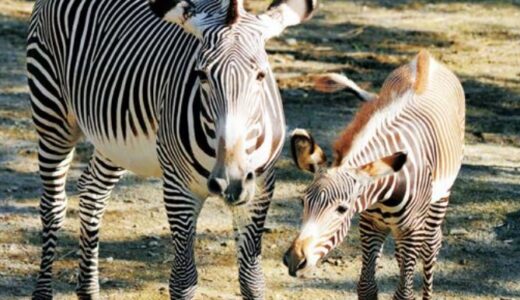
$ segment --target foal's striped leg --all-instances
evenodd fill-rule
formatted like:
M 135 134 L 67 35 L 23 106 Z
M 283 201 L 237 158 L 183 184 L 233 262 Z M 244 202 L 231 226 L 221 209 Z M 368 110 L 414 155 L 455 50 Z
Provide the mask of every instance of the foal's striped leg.
M 421 249 L 424 239 L 424 232 L 417 230 L 406 235 L 406 236 L 396 240 L 396 257 L 399 263 L 400 271 L 400 281 L 393 298 L 395 300 L 409 300 L 414 299 L 413 281 L 415 268 Z
M 427 236 L 422 247 L 421 255 L 423 262 L 423 299 L 426 300 L 432 299 L 433 289 L 433 273 L 435 264 L 437 260 L 437 256 L 440 250 L 443 236 L 441 226 L 445 216 L 449 201 L 448 198 L 444 198 L 439 201 L 431 205 L 425 224 L 425 228 Z
M 377 264 L 382 252 L 384 242 L 388 233 L 387 231 L 378 230 L 371 221 L 366 219 L 362 213 L 359 226 L 361 235 L 361 240 L 363 264 L 360 279 L 358 283 L 357 290 L 359 299 L 368 300 L 378 299 L 378 290 L 375 278 Z
M 91 159 L 87 168 L 82 175 L 78 182 L 78 187 L 80 191 L 80 195 L 79 214 L 81 223 L 80 234 L 80 250 L 81 254 L 80 263 L 80 272 L 78 278 L 77 294 L 79 299 L 97 299 L 99 295 L 98 268 L 98 258 L 99 246 L 98 248 L 100 222 L 106 206 L 106 201 L 115 185 L 119 180 L 125 171 L 114 164 L 96 152 Z

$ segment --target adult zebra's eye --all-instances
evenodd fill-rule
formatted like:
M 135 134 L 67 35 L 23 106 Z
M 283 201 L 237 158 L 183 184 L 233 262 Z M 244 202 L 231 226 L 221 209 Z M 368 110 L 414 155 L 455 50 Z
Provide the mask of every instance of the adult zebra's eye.
M 348 208 L 346 205 L 339 205 L 336 210 L 339 214 L 343 214 L 347 212 Z
M 261 71 L 257 74 L 256 80 L 257 78 L 257 81 L 262 81 L 265 77 L 265 73 Z
M 202 83 L 206 83 L 208 82 L 208 78 L 206 73 L 204 71 L 200 70 L 196 70 L 195 72 L 199 79 Z
M 248 172 L 246 175 L 246 181 L 250 181 L 254 179 L 254 173 L 252 172 Z

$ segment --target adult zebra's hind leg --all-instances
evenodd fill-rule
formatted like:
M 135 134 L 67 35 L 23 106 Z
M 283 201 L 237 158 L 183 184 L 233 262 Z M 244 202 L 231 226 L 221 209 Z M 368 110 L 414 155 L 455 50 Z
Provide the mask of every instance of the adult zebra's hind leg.
M 377 264 L 382 252 L 384 242 L 388 233 L 388 232 L 377 229 L 363 214 L 361 214 L 360 223 L 361 242 L 363 257 L 363 264 L 360 279 L 357 286 L 358 298 L 364 300 L 373 300 L 378 299 L 378 290 L 375 278 Z
M 57 233 L 61 229 L 65 219 L 67 200 L 65 189 L 67 174 L 73 155 L 74 148 L 81 134 L 73 114 L 59 92 L 54 87 L 59 86 L 52 76 L 43 76 L 49 72 L 41 70 L 43 64 L 33 64 L 40 56 L 33 50 L 28 50 L 28 79 L 31 95 L 32 117 L 39 137 L 38 150 L 39 172 L 43 188 L 39 206 L 42 225 L 42 248 L 40 269 L 35 289 L 32 296 L 33 299 L 52 299 L 52 266 L 56 255 L 57 239 Z
M 36 287 L 32 296 L 33 299 L 52 299 L 52 266 L 56 255 L 57 239 L 57 233 L 62 228 L 65 218 L 66 213 L 67 199 L 65 191 L 65 186 L 68 169 L 72 160 L 75 141 L 63 141 L 59 143 L 44 134 L 40 134 L 38 155 L 39 163 L 39 172 L 43 187 L 43 192 L 40 201 L 39 207 L 42 225 L 42 248 L 40 270 L 38 276 Z
M 79 299 L 97 299 L 99 295 L 98 268 L 99 238 L 99 230 L 102 216 L 105 210 L 106 205 L 106 201 L 115 185 L 119 180 L 125 171 L 119 167 L 115 165 L 109 160 L 96 152 L 91 159 L 87 168 L 81 176 L 78 182 L 78 188 L 80 192 L 79 214 L 81 223 L 80 230 L 80 249 L 81 255 L 80 260 L 77 293 Z
M 426 237 L 421 250 L 421 255 L 423 262 L 423 299 L 426 300 L 432 299 L 433 287 L 433 273 L 438 254 L 440 250 L 442 242 L 442 230 L 441 226 L 444 219 L 448 204 L 448 198 L 444 198 L 436 202 L 431 204 L 425 224 Z

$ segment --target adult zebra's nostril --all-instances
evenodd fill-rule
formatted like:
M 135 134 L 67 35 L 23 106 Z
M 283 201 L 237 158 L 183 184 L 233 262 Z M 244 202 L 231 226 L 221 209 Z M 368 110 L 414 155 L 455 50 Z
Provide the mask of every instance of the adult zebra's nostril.
M 254 173 L 251 171 L 247 173 L 245 178 L 246 182 L 248 182 L 254 179 Z
M 224 188 L 220 183 L 218 179 L 214 178 L 210 178 L 207 183 L 209 192 L 213 194 L 220 195 L 223 193 Z

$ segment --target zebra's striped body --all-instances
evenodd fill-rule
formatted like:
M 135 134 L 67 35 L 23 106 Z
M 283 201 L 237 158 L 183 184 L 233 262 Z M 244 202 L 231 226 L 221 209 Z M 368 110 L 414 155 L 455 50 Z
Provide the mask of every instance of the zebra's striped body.
M 375 281 L 376 263 L 381 253 L 382 245 L 388 233 L 392 234 L 396 241 L 396 256 L 401 270 L 400 283 L 394 299 L 413 299 L 413 272 L 417 258 L 422 258 L 424 265 L 424 299 L 432 298 L 432 270 L 442 239 L 441 225 L 447 208 L 450 191 L 461 165 L 463 152 L 465 108 L 464 95 L 461 85 L 453 73 L 422 51 L 411 63 L 396 70 L 386 80 L 378 96 L 363 106 L 335 144 L 336 160 L 332 168 L 319 170 L 314 181 L 306 190 L 302 231 L 286 254 L 285 261 L 293 275 L 302 274 L 343 240 L 350 226 L 350 220 L 355 212 L 361 213 L 360 228 L 363 253 L 363 267 L 358 288 L 359 299 L 377 299 L 377 287 Z M 316 167 L 324 162 L 321 150 L 313 141 L 309 134 L 302 130 L 293 133 L 293 149 L 298 166 L 302 168 L 311 165 Z M 321 80 L 321 85 L 328 80 Z
M 95 153 L 78 183 L 80 193 L 81 257 L 77 293 L 80 298 L 96 298 L 99 294 L 97 259 L 99 225 L 109 194 L 126 169 L 145 176 L 159 176 L 163 178 L 166 210 L 172 233 L 175 257 L 170 280 L 171 298 L 192 298 L 198 278 L 192 254 L 196 222 L 204 200 L 210 192 L 220 195 L 232 206 L 237 206 L 234 218 L 248 221 L 234 222 L 240 273 L 241 292 L 245 298 L 261 298 L 263 294 L 263 279 L 259 262 L 262 229 L 274 187 L 273 165 L 280 152 L 284 138 L 284 116 L 279 93 L 267 60 L 264 44 L 267 39 L 279 33 L 285 28 L 309 17 L 315 4 L 305 1 L 279 2 L 262 15 L 256 16 L 246 12 L 239 1 L 223 1 L 201 0 L 196 3 L 180 1 L 156 0 L 149 5 L 145 0 L 38 0 L 35 5 L 28 39 L 27 62 L 33 117 L 39 136 L 40 173 L 44 188 L 40 206 L 43 226 L 43 243 L 41 268 L 33 299 L 51 298 L 52 265 L 57 241 L 56 234 L 63 224 L 66 208 L 65 179 L 75 145 L 80 137 L 85 136 L 95 147 Z M 297 13 L 293 12 L 294 4 L 298 4 Z M 290 12 L 292 19 L 284 17 Z

